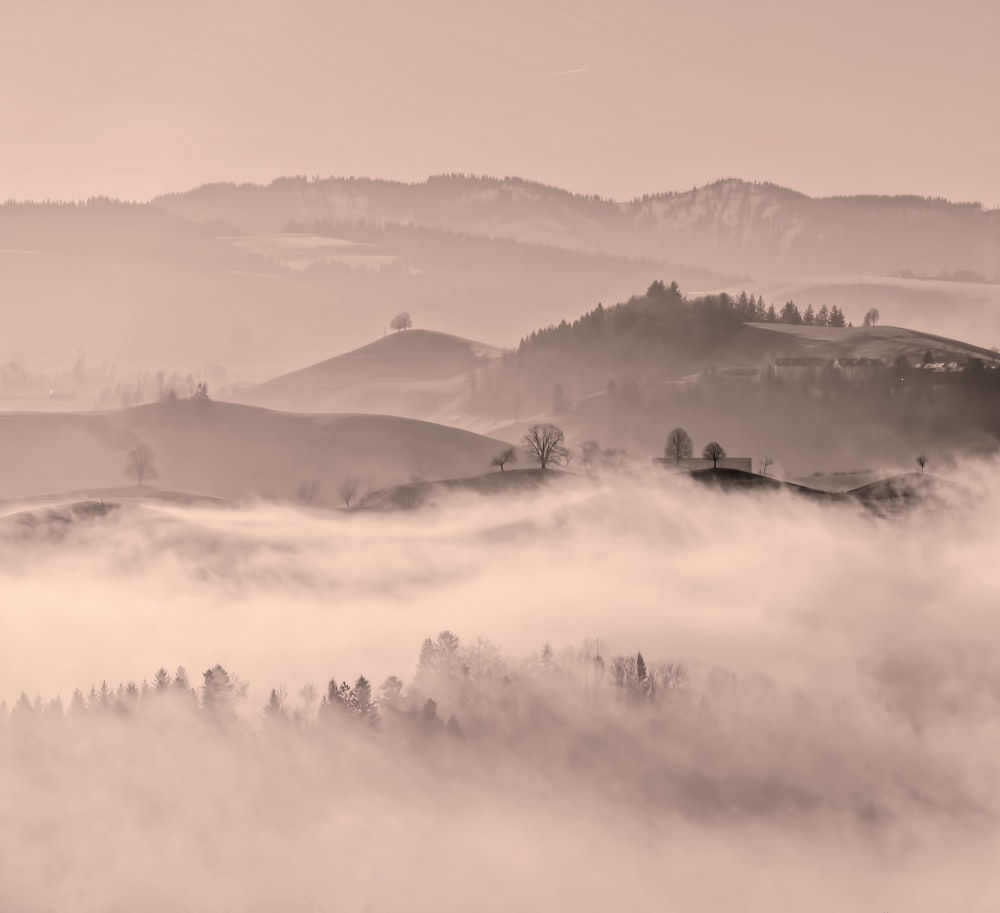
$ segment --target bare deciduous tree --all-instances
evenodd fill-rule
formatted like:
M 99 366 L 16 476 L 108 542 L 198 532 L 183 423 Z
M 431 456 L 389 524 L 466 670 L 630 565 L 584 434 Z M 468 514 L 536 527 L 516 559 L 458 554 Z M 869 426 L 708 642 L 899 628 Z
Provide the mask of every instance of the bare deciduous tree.
M 390 328 L 398 332 L 400 331 L 404 331 L 412 327 L 412 320 L 408 312 L 403 311 L 390 321 Z
M 713 460 L 713 468 L 717 468 L 718 460 L 726 458 L 726 453 L 719 443 L 712 441 L 707 444 L 703 451 L 703 458 Z
M 352 503 L 357 497 L 360 486 L 358 480 L 352 476 L 348 476 L 340 485 L 338 490 L 340 497 L 346 508 L 350 509 Z
M 864 314 L 863 322 L 866 327 L 874 326 L 878 323 L 880 316 L 878 309 L 872 308 Z
M 774 462 L 772 458 L 768 456 L 764 456 L 760 461 L 760 474 L 766 476 L 769 468 Z
M 544 470 L 550 462 L 557 462 L 565 456 L 566 450 L 563 444 L 564 440 L 564 432 L 556 426 L 551 424 L 535 424 L 530 427 L 522 439 L 522 445 L 526 451 L 539 461 L 540 468 Z
M 927 458 L 922 454 L 915 459 L 920 468 L 920 472 L 922 473 L 924 472 L 924 468 L 927 462 Z
M 492 458 L 490 466 L 498 467 L 502 473 L 507 463 L 516 463 L 517 459 L 517 453 L 514 447 L 509 447 Z
M 667 459 L 673 459 L 677 465 L 681 459 L 690 458 L 693 454 L 693 443 L 691 438 L 687 431 L 681 427 L 675 427 L 668 433 L 664 452 Z
M 155 456 L 151 446 L 141 442 L 128 453 L 125 474 L 129 477 L 135 479 L 140 487 L 144 485 L 144 480 L 157 478 L 158 474 L 155 465 Z

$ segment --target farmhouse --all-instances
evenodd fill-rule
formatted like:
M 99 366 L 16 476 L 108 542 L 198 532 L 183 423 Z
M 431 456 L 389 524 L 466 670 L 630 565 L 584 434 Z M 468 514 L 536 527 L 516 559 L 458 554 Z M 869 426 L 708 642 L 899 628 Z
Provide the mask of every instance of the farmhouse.
M 886 367 L 885 363 L 879 358 L 856 357 L 842 357 L 834 360 L 831 365 L 841 373 L 844 378 L 851 381 L 859 381 L 877 377 Z
M 825 369 L 831 365 L 830 360 L 820 357 L 799 357 L 793 358 L 788 357 L 776 359 L 773 366 L 774 378 L 781 380 L 788 380 L 798 382 L 819 380 L 822 376 Z

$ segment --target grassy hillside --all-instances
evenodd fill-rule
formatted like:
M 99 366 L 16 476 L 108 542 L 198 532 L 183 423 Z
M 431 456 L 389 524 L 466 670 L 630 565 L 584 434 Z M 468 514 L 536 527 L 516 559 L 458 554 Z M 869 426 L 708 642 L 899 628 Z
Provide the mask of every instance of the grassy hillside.
M 339 502 L 338 487 L 351 476 L 358 482 L 358 497 L 367 490 L 416 478 L 447 478 L 483 472 L 503 442 L 449 427 L 389 416 L 365 415 L 295 415 L 221 402 L 176 401 L 108 413 L 0 413 L 0 497 L 10 499 L 51 492 L 117 486 L 123 482 L 127 452 L 142 440 L 155 451 L 160 485 L 232 499 L 256 495 L 295 498 L 303 482 L 315 484 L 315 496 L 320 501 Z
M 503 351 L 491 346 L 448 334 L 418 329 L 394 333 L 360 348 L 249 388 L 235 391 L 228 397 L 240 402 L 299 412 L 334 412 L 345 411 L 380 413 L 427 419 L 461 413 L 469 394 L 472 373 Z
M 902 355 L 912 364 L 921 364 L 927 352 L 932 354 L 932 361 L 947 361 L 978 358 L 990 361 L 1000 359 L 1000 355 L 987 348 L 921 331 L 898 326 L 851 327 L 839 328 L 773 324 L 749 324 L 748 331 L 737 344 L 745 344 L 745 349 L 736 348 L 734 353 L 737 357 L 744 352 L 751 358 L 761 348 L 783 353 L 829 358 L 860 357 L 881 359 L 885 364 L 891 364 Z M 765 341 L 761 343 L 753 338 L 754 331 L 763 334 Z
M 678 290 L 656 283 L 644 294 L 612 308 L 596 308 L 575 321 L 537 331 L 524 339 L 516 355 L 497 364 L 480 398 L 481 412 L 496 422 L 490 428 L 516 429 L 535 421 L 551 421 L 563 428 L 573 447 L 589 440 L 644 456 L 662 453 L 666 432 L 677 425 L 687 429 L 699 450 L 709 440 L 719 441 L 731 456 L 773 457 L 789 476 L 861 466 L 908 465 L 922 451 L 936 460 L 955 452 L 990 453 L 1000 440 L 995 400 L 1000 375 L 995 352 L 959 341 L 899 327 L 816 327 L 754 322 L 759 311 L 728 295 L 683 298 Z M 879 357 L 882 366 L 822 367 L 814 374 L 772 370 L 779 357 Z M 962 369 L 942 378 L 916 368 L 928 351 L 934 360 L 959 362 Z M 910 369 L 893 364 L 900 355 L 908 359 Z
M 839 306 L 855 325 L 861 325 L 864 313 L 873 308 L 878 309 L 882 324 L 918 328 L 930 334 L 966 340 L 984 347 L 1000 346 L 1000 284 L 875 276 L 847 276 L 817 275 L 748 282 L 724 290 L 737 296 L 744 287 L 748 293 L 759 294 L 779 307 L 787 300 L 794 300 L 801 308 L 811 303 L 815 308 Z
M 784 492 L 822 503 L 858 505 L 880 516 L 891 516 L 913 509 L 939 509 L 968 502 L 969 492 L 957 483 L 929 474 L 914 472 L 893 475 L 844 491 L 834 491 L 775 479 L 757 474 L 731 469 L 707 469 L 694 471 L 689 474 L 693 481 L 731 491 L 756 492 Z
M 431 505 L 442 496 L 457 494 L 474 494 L 488 496 L 535 491 L 544 486 L 577 477 L 572 474 L 558 470 L 524 469 L 509 469 L 502 472 L 496 471 L 469 477 L 435 481 L 414 482 L 375 491 L 366 496 L 359 505 L 363 510 L 386 510 L 411 509 Z

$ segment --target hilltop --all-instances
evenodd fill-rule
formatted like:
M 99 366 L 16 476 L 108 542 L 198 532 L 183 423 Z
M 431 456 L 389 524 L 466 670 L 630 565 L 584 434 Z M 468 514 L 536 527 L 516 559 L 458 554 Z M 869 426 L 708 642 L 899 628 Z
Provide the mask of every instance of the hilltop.
M 675 258 L 693 265 L 728 264 L 728 269 L 763 276 L 798 274 L 892 274 L 904 270 L 947 272 L 967 270 L 993 278 L 1000 277 L 1000 210 L 985 210 L 980 205 L 914 196 L 863 195 L 816 198 L 773 184 L 726 179 L 689 191 L 651 195 L 631 202 L 624 208 L 631 222 L 671 251 Z
M 745 335 L 747 353 L 752 353 L 762 347 L 770 351 L 799 355 L 829 358 L 876 358 L 888 365 L 903 357 L 911 364 L 920 364 L 928 351 L 932 356 L 931 360 L 948 361 L 976 358 L 992 361 L 1000 360 L 1000 356 L 990 349 L 953 339 L 904 327 L 880 325 L 843 328 L 754 323 L 746 325 L 751 332 Z M 752 337 L 752 330 L 765 334 L 765 342 L 758 344 Z
M 714 486 L 726 491 L 769 492 L 784 492 L 822 503 L 858 505 L 879 516 L 892 516 L 912 508 L 939 509 L 952 505 L 968 502 L 969 492 L 959 484 L 927 473 L 911 472 L 894 475 L 848 490 L 836 492 L 772 478 L 746 471 L 718 468 L 691 471 L 688 476 L 697 483 Z
M 786 300 L 793 300 L 803 306 L 810 304 L 815 308 L 838 306 L 858 324 L 865 313 L 875 307 L 880 313 L 882 323 L 904 327 L 919 327 L 928 333 L 947 338 L 967 339 L 983 347 L 1000 346 L 1000 284 L 966 280 L 864 275 L 842 276 L 824 275 L 792 277 L 751 281 L 717 290 L 736 296 L 745 291 L 775 302 L 779 308 Z
M 330 412 L 345 411 L 381 413 L 421 418 L 442 417 L 461 411 L 477 369 L 503 353 L 498 348 L 449 334 L 419 329 L 393 333 L 360 348 L 245 389 L 234 391 L 229 397 L 240 402 L 299 412 Z
M 115 487 L 123 478 L 127 452 L 141 440 L 154 449 L 160 480 L 176 489 L 203 492 L 222 498 L 270 497 L 297 498 L 305 483 L 316 499 L 339 504 L 339 488 L 348 478 L 356 481 L 356 496 L 378 487 L 415 478 L 448 478 L 482 472 L 504 442 L 451 427 L 397 417 L 374 415 L 294 415 L 240 404 L 179 400 L 105 413 L 0 413 L 0 463 L 6 468 L 0 480 L 0 498 L 20 498 L 40 492 Z

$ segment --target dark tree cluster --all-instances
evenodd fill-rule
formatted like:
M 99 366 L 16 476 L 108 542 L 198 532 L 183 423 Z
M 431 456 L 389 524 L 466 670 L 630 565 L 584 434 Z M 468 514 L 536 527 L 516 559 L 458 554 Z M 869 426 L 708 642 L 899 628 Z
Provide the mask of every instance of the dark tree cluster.
M 674 347 L 693 344 L 705 346 L 722 341 L 743 323 L 762 322 L 837 327 L 847 326 L 846 316 L 838 306 L 829 309 L 824 305 L 816 312 L 810 304 L 803 313 L 791 299 L 777 312 L 773 303 L 766 305 L 762 296 L 749 295 L 744 291 L 736 298 L 724 293 L 686 300 L 675 282 L 667 286 L 657 279 L 643 296 L 635 296 L 625 303 L 606 309 L 601 304 L 572 323 L 565 322 L 537 331 L 520 341 L 519 352 L 550 348 L 557 349 L 571 340 L 582 348 L 631 339 L 635 342 L 654 339 Z
M 780 309 L 744 292 L 735 297 L 725 293 L 686 299 L 675 281 L 667 285 L 658 279 L 641 295 L 607 309 L 601 304 L 578 319 L 541 329 L 522 339 L 516 352 L 499 362 L 483 380 L 477 407 L 499 412 L 550 409 L 558 415 L 571 409 L 574 399 L 604 387 L 620 408 L 631 410 L 642 407 L 644 393 L 664 379 L 702 371 L 718 361 L 724 363 L 747 323 L 775 323 L 836 327 L 847 326 L 846 317 L 839 307 L 806 308 L 804 312 L 791 300 Z

